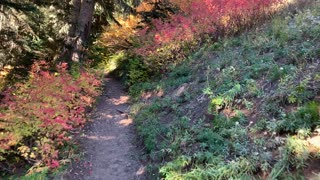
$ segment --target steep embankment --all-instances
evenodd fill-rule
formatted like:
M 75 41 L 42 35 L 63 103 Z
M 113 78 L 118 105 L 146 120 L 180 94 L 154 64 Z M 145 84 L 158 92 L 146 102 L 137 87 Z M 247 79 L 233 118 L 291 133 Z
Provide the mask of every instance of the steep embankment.
M 167 179 L 240 179 L 248 179 L 252 178 L 263 179 L 280 179 L 308 177 L 317 177 L 320 169 L 312 165 L 319 161 L 320 138 L 318 126 L 320 122 L 319 112 L 320 94 L 320 4 L 316 1 L 311 8 L 296 11 L 285 16 L 275 17 L 268 23 L 238 37 L 230 38 L 204 47 L 181 65 L 172 69 L 171 73 L 163 76 L 161 80 L 139 84 L 132 87 L 130 93 L 137 98 L 136 104 L 132 106 L 131 111 L 135 116 L 138 132 L 142 139 L 149 155 L 150 169 L 150 175 L 161 176 Z

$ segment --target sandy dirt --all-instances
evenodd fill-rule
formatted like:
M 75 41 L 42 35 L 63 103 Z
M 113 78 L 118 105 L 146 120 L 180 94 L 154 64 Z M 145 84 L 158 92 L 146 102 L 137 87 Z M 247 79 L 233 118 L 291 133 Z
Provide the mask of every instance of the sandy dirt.
M 77 179 L 104 180 L 139 180 L 145 179 L 145 168 L 140 161 L 142 152 L 137 146 L 137 142 L 133 122 L 128 116 L 129 106 L 128 101 L 129 97 L 126 94 L 121 83 L 109 77 L 105 79 L 106 84 L 104 92 L 99 102 L 98 102 L 96 110 L 92 113 L 92 123 L 89 123 L 84 129 L 80 139 L 81 148 L 84 154 L 85 159 L 73 163 L 67 174 L 61 179 L 79 180 Z

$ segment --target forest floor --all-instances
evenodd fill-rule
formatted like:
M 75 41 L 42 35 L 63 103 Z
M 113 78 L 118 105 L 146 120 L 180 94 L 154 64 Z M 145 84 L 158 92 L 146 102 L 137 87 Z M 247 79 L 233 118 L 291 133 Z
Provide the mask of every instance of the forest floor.
M 95 179 L 122 180 L 145 179 L 145 168 L 140 160 L 142 152 L 137 146 L 137 139 L 132 119 L 128 116 L 129 108 L 128 99 L 129 101 L 129 96 L 125 93 L 123 85 L 118 81 L 109 77 L 105 77 L 105 88 L 96 108 L 91 115 L 92 123 L 90 123 L 84 128 L 83 133 L 80 138 L 80 151 L 84 153 L 84 158 L 76 162 L 72 163 L 71 167 L 66 175 L 64 175 L 62 179 Z

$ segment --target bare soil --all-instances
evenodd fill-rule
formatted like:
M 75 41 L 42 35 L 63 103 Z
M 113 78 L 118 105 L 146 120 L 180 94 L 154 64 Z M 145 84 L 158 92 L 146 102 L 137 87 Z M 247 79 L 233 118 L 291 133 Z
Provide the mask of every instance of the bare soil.
M 138 148 L 136 136 L 133 121 L 128 117 L 129 107 L 128 101 L 130 97 L 125 93 L 123 85 L 118 81 L 109 77 L 105 78 L 105 89 L 96 109 L 91 115 L 92 123 L 90 123 L 84 128 L 83 133 L 80 138 L 81 150 L 83 153 L 85 158 L 77 162 L 73 162 L 66 175 L 65 174 L 62 179 L 79 180 L 85 179 L 96 180 L 141 180 L 145 179 L 145 168 L 141 161 L 142 150 Z

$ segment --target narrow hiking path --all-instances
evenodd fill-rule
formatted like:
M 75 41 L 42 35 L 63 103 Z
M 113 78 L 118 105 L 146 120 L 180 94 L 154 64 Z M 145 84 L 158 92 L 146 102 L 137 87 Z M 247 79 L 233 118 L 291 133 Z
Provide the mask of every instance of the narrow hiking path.
M 83 135 L 80 138 L 81 150 L 84 154 L 85 159 L 72 164 L 68 174 L 62 179 L 68 179 L 121 180 L 127 180 L 144 179 L 144 167 L 140 161 L 140 158 L 142 153 L 137 147 L 135 131 L 132 120 L 128 116 L 129 106 L 128 102 L 129 96 L 125 93 L 123 85 L 118 81 L 110 77 L 105 77 L 105 89 L 97 105 L 97 108 L 91 114 L 92 122 L 87 125 L 84 129 Z

